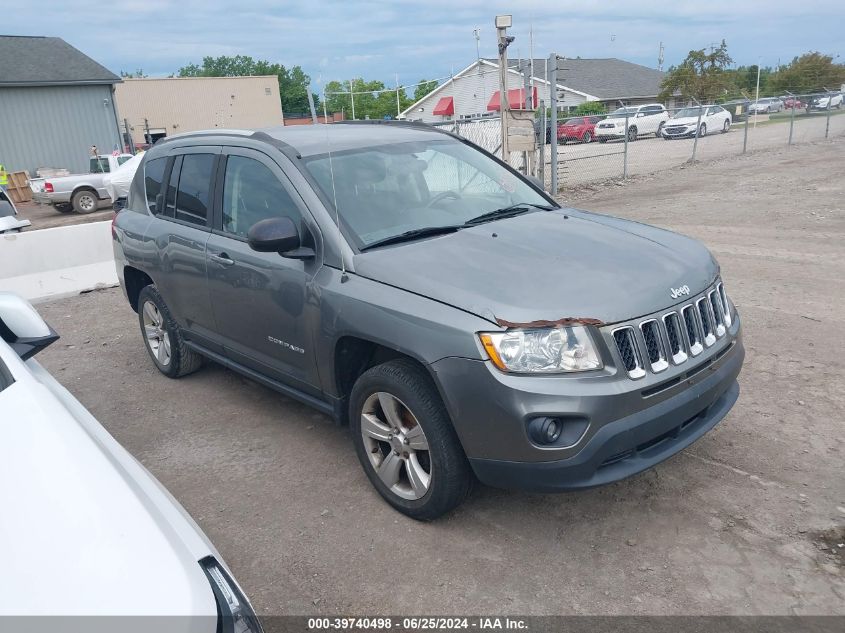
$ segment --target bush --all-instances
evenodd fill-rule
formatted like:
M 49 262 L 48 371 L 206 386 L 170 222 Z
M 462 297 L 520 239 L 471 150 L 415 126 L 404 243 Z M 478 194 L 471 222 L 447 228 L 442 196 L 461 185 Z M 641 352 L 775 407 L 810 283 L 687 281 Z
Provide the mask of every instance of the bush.
M 602 103 L 595 101 L 585 102 L 578 105 L 570 114 L 577 116 L 582 115 L 605 114 L 606 110 L 605 106 Z

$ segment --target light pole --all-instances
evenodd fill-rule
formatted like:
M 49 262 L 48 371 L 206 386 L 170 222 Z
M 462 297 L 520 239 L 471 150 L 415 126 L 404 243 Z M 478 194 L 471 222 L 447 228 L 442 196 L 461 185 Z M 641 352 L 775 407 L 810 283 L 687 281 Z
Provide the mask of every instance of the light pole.
M 761 59 L 762 58 L 758 59 L 757 70 L 756 86 L 755 95 L 755 112 L 754 127 L 756 130 L 757 120 L 757 115 L 759 111 L 759 95 L 760 73 L 760 67 Z
M 507 56 L 506 51 L 509 44 L 513 42 L 515 38 L 507 35 L 507 29 L 512 26 L 512 15 L 500 15 L 495 17 L 495 25 L 497 30 L 500 74 L 500 100 L 502 160 L 509 164 L 510 159 L 508 141 L 508 120 L 509 104 L 507 84 Z

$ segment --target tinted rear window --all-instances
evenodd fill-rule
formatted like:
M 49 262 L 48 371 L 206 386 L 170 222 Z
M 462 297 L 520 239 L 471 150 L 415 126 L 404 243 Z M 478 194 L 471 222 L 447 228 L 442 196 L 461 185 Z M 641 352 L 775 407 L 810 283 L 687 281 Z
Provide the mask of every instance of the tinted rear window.
M 156 198 L 162 192 L 162 188 L 167 158 L 156 159 L 146 162 L 144 169 L 144 179 L 146 194 L 147 206 L 152 213 L 158 213 L 162 210 L 156 209 Z
M 211 154 L 188 154 L 183 157 L 176 201 L 175 219 L 203 226 L 207 225 L 211 181 L 215 155 Z

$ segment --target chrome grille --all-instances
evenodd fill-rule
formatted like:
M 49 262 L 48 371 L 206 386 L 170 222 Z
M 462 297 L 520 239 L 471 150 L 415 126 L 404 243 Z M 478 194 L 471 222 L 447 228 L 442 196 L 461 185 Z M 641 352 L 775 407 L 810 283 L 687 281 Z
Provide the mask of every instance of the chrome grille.
M 637 324 L 627 325 L 614 329 L 611 333 L 623 367 L 631 378 L 642 378 L 648 369 L 653 373 L 664 371 L 671 365 L 680 365 L 689 359 L 697 356 L 725 336 L 732 322 L 729 304 L 721 281 L 712 289 L 698 296 L 682 307 L 668 312 L 657 318 L 653 317 L 645 319 Z

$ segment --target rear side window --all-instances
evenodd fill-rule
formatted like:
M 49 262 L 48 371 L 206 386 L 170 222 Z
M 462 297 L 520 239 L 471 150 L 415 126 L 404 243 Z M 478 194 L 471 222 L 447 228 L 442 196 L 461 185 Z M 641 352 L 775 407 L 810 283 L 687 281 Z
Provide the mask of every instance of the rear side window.
M 210 190 L 215 158 L 215 154 L 186 154 L 183 158 L 179 178 L 175 209 L 175 219 L 206 227 L 208 223 L 208 209 L 210 197 Z
M 164 175 L 167 161 L 167 158 L 158 158 L 145 163 L 144 172 L 144 180 L 146 195 L 147 207 L 154 214 L 162 212 L 156 206 L 157 197 L 162 193 Z
M 90 173 L 109 173 L 110 169 L 109 162 L 107 158 L 91 157 L 90 162 L 89 169 Z

